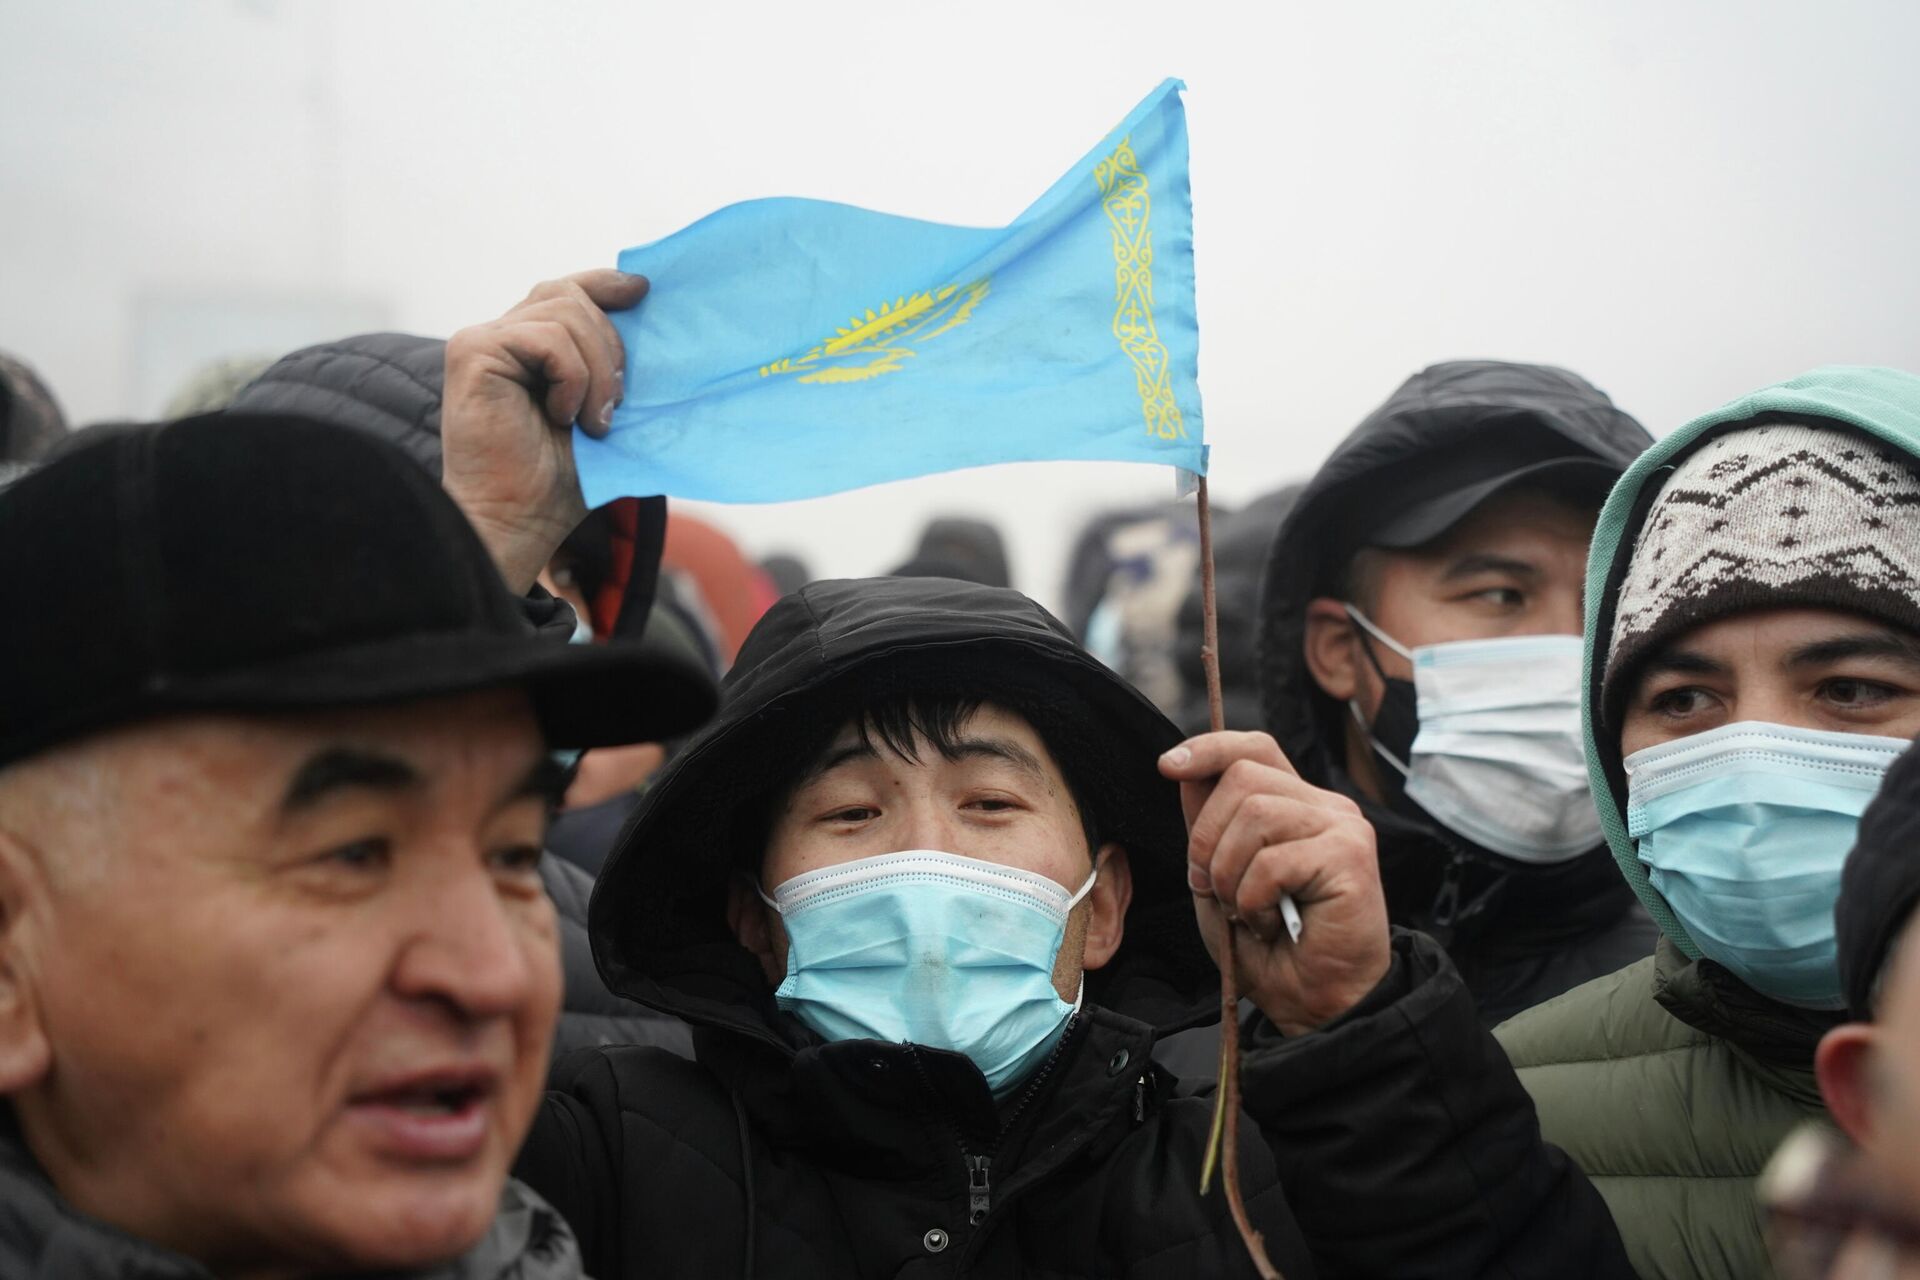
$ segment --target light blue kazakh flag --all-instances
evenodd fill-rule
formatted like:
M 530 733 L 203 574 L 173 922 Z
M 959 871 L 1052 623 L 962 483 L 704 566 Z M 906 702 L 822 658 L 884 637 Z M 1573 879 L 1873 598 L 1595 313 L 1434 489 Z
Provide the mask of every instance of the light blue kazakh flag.
M 619 268 L 650 277 L 652 292 L 637 308 L 612 316 L 627 348 L 626 395 L 605 441 L 575 433 L 574 449 L 589 506 L 630 494 L 749 503 L 804 498 L 886 481 L 991 463 L 1030 460 L 1109 460 L 1159 463 L 1201 474 L 1206 462 L 1199 391 L 1187 141 L 1179 81 L 1169 79 L 1016 220 L 999 230 L 947 226 L 806 199 L 763 199 L 725 208 L 664 239 L 620 254 Z

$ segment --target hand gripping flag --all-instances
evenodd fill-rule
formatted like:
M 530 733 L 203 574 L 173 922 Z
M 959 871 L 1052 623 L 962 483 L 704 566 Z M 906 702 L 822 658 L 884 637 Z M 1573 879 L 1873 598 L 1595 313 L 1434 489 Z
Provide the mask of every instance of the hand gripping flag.
M 957 228 L 808 199 L 763 199 L 725 208 L 664 239 L 620 254 L 620 269 L 649 276 L 653 289 L 640 306 L 612 317 L 627 347 L 626 396 L 604 441 L 575 433 L 576 459 L 589 506 L 630 494 L 751 503 L 804 498 L 891 480 L 996 462 L 1081 459 L 1150 462 L 1204 474 L 1186 129 L 1177 80 L 1168 80 L 1014 222 L 1001 229 Z

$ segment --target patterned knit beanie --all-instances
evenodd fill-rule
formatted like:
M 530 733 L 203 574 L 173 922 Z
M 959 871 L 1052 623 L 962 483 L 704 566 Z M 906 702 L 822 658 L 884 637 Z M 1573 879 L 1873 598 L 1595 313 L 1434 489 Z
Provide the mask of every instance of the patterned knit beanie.
M 1645 516 L 1619 593 L 1603 686 L 1603 706 L 1613 724 L 1637 662 L 1670 637 L 1697 626 L 1745 610 L 1792 607 L 1828 608 L 1870 615 L 1920 634 L 1920 462 L 1894 448 L 1847 429 L 1783 420 L 1743 426 L 1710 438 L 1679 462 Z

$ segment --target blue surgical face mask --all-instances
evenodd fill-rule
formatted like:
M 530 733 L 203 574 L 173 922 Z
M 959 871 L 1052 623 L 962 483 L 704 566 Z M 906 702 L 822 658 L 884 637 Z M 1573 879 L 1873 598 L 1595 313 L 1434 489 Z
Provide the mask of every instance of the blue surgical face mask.
M 918 1044 L 961 1053 L 973 1061 L 997 1095 L 1016 1084 L 1055 1048 L 1079 1002 L 1062 1001 L 1053 985 L 1053 972 L 1070 911 L 1091 889 L 1098 870 L 1073 894 L 1045 876 L 937 851 L 909 851 L 871 857 L 803 874 L 780 884 L 766 901 L 782 916 L 789 941 L 786 977 L 775 993 L 778 1004 L 828 1041 L 865 1039 Z
M 1911 745 L 1907 740 L 1744 721 L 1633 753 L 1623 761 L 1628 783 L 1627 827 L 1654 886 L 1703 953 L 1726 967 L 1754 990 L 1786 1004 L 1822 1010 L 1843 1008 L 1833 921 L 1842 865 L 1856 838 L 1858 820 L 1892 762 Z
M 1348 616 L 1377 641 L 1405 657 L 1412 664 L 1418 726 L 1406 759 L 1401 759 L 1377 738 L 1353 701 L 1349 708 L 1380 756 L 1405 776 L 1404 794 L 1446 828 L 1490 851 L 1532 866 L 1562 863 L 1604 843 L 1585 765 L 1580 708 L 1582 638 L 1572 635 L 1537 635 L 1442 643 L 1407 649 L 1354 607 L 1347 605 Z M 1392 699 L 1394 683 L 1380 670 Z

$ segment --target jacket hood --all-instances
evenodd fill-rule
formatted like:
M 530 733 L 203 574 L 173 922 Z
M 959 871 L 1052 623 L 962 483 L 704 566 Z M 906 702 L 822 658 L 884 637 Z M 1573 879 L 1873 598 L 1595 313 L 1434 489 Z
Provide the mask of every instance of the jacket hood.
M 1259 686 L 1265 725 L 1307 780 L 1345 790 L 1344 747 L 1348 710 L 1322 693 L 1303 660 L 1306 604 L 1317 595 L 1336 591 L 1351 554 L 1364 544 L 1370 522 L 1377 526 L 1395 512 L 1392 495 L 1414 486 L 1434 458 L 1463 450 L 1494 450 L 1516 467 L 1557 458 L 1593 458 L 1623 471 L 1652 440 L 1642 425 L 1584 379 L 1557 367 L 1493 361 L 1439 363 L 1414 375 L 1343 440 L 1302 491 L 1276 534 L 1266 559 L 1260 607 Z M 1433 849 L 1459 843 L 1437 827 L 1356 796 L 1381 837 L 1383 879 L 1397 919 L 1410 919 L 1408 908 L 1431 900 L 1441 876 Z M 1605 860 L 1596 855 L 1517 876 L 1510 910 L 1534 918 L 1591 906 L 1610 917 L 1626 906 Z M 1595 896 L 1619 896 L 1619 903 L 1584 901 Z
M 1432 457 L 1467 448 L 1497 449 L 1512 456 L 1514 467 L 1558 457 L 1593 457 L 1625 469 L 1652 440 L 1643 427 L 1584 379 L 1559 368 L 1494 361 L 1463 361 L 1434 365 L 1414 375 L 1342 441 L 1303 489 L 1276 534 L 1267 557 L 1261 601 L 1260 687 L 1267 727 L 1297 766 L 1311 761 L 1316 775 L 1326 777 L 1323 761 L 1341 759 L 1343 736 L 1327 730 L 1344 725 L 1345 710 L 1319 691 L 1303 659 L 1305 606 L 1314 596 L 1334 589 L 1349 557 L 1364 543 L 1366 518 L 1378 523 L 1392 513 L 1381 499 L 1392 495 Z
M 1122 945 L 1109 965 L 1087 974 L 1087 1001 L 1165 1031 L 1195 1024 L 1218 1010 L 1218 978 L 1199 936 L 1185 879 L 1186 835 L 1176 787 L 1159 776 L 1156 759 L 1182 736 L 1153 705 L 1085 652 L 1060 622 L 1019 592 L 942 578 L 817 581 L 777 603 L 752 631 L 724 683 L 721 710 L 656 780 L 609 858 L 590 904 L 589 927 L 601 972 L 615 991 L 686 1020 L 794 1051 L 797 1024 L 777 1011 L 760 965 L 732 936 L 726 913 L 728 878 L 760 835 L 746 815 L 757 779 L 790 754 L 797 738 L 819 723 L 820 704 L 852 687 L 939 688 L 991 699 L 996 689 L 1041 689 L 1068 702 L 1079 728 L 1072 743 L 1051 743 L 1070 777 L 1092 781 L 1090 803 L 1103 840 L 1116 840 L 1128 850 L 1136 888 Z
M 1646 514 L 1679 459 L 1709 436 L 1784 418 L 1857 430 L 1920 460 L 1920 376 L 1890 368 L 1827 366 L 1757 391 L 1695 419 L 1656 443 L 1626 470 L 1602 508 L 1591 546 L 1587 571 L 1583 695 L 1583 727 L 1590 778 L 1606 840 L 1621 872 L 1665 935 L 1688 957 L 1698 960 L 1703 954 L 1652 884 L 1625 826 L 1626 787 L 1617 733 L 1601 726 L 1601 689 L 1621 585 Z

